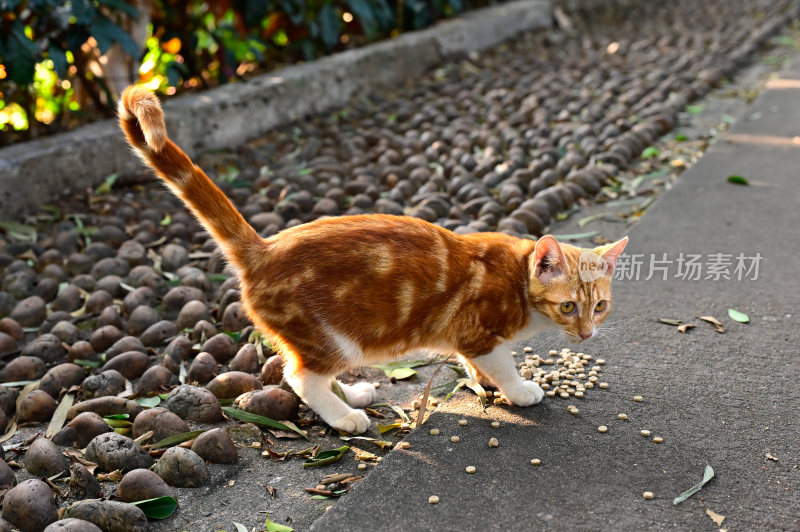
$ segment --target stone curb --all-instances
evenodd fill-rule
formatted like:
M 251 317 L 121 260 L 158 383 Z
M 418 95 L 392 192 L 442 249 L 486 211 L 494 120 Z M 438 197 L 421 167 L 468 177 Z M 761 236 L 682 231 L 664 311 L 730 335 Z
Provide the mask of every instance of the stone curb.
M 174 99 L 164 103 L 171 138 L 192 156 L 205 149 L 231 148 L 268 131 L 307 115 L 345 104 L 353 95 L 397 84 L 410 77 L 417 76 L 445 60 L 488 48 L 520 32 L 549 26 L 551 22 L 551 0 L 518 0 L 510 3 L 471 12 L 461 17 L 443 22 L 431 28 L 323 58 L 314 62 L 290 67 L 263 75 L 246 82 L 223 86 L 199 94 Z M 131 173 L 142 168 L 128 148 L 114 120 L 105 120 L 74 131 L 0 149 L 0 219 L 9 219 L 66 194 L 94 186 L 114 172 Z

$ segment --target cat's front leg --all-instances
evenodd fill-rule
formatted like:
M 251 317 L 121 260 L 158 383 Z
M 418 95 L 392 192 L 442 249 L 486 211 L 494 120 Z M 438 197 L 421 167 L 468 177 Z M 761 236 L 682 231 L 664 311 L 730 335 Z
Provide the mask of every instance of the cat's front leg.
M 470 364 L 482 374 L 490 379 L 499 389 L 504 396 L 515 405 L 522 406 L 529 406 L 540 402 L 544 396 L 544 392 L 538 384 L 528 380 L 523 380 L 517 371 L 514 359 L 510 354 L 507 346 L 502 345 L 485 355 L 468 358 Z

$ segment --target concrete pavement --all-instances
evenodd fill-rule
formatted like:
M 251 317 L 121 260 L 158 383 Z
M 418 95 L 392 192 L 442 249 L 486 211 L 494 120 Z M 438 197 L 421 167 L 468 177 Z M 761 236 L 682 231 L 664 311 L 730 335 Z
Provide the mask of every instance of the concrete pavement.
M 800 341 L 799 274 L 800 180 L 800 64 L 798 60 L 771 84 L 719 142 L 646 212 L 630 232 L 629 255 L 643 255 L 642 278 L 615 282 L 614 320 L 622 335 L 614 342 L 585 343 L 580 349 L 608 361 L 604 374 L 609 390 L 594 390 L 583 400 L 548 399 L 531 409 L 491 405 L 484 415 L 470 392 L 460 393 L 431 416 L 423 429 L 408 435 L 409 449 L 393 451 L 381 465 L 313 525 L 311 530 L 530 530 L 548 527 L 570 530 L 800 530 Z M 671 499 L 701 480 L 706 462 L 716 470 L 716 477 L 699 493 L 676 507 Z M 678 256 L 700 255 L 701 280 L 679 279 Z M 685 334 L 656 321 L 663 316 L 698 325 Z M 748 313 L 751 323 L 739 324 L 726 316 L 728 307 Z M 735 270 L 740 254 L 748 268 L 760 253 L 759 273 Z M 660 269 L 647 281 L 652 256 L 659 267 L 667 252 L 667 281 Z M 722 335 L 697 317 L 713 315 L 727 328 Z M 727 183 L 729 175 L 744 175 L 752 184 L 746 187 Z M 659 446 L 638 433 L 643 428 L 665 439 Z M 718 527 L 705 510 L 726 516 Z M 570 415 L 566 404 L 577 404 L 580 415 Z M 713 264 L 732 279 L 717 279 Z M 440 504 L 428 504 L 429 495 L 439 495 Z M 486 445 L 492 436 L 500 441 L 495 449 Z M 627 422 L 615 419 L 620 411 L 629 414 Z M 654 491 L 654 500 L 644 500 L 643 491 Z M 477 466 L 475 475 L 464 473 L 467 465 Z M 541 355 L 541 341 L 528 343 Z M 599 424 L 610 427 L 605 435 L 596 431 Z M 489 420 L 500 420 L 501 428 L 490 428 Z M 530 466 L 531 458 L 541 458 L 542 466 Z M 430 428 L 440 428 L 440 436 L 430 436 Z M 645 397 L 642 403 L 632 402 L 634 394 Z M 456 424 L 462 418 L 470 420 L 466 427 Z

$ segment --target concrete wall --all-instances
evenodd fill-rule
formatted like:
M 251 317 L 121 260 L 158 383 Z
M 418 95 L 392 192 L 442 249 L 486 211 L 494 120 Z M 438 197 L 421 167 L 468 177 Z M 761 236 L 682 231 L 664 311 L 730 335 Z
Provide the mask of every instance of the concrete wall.
M 518 0 L 505 4 L 472 12 L 421 31 L 409 33 L 396 38 L 273 72 L 245 82 L 227 85 L 198 94 L 170 100 L 164 105 L 171 137 L 192 156 L 208 148 L 229 148 L 309 114 L 343 105 L 355 94 L 397 84 L 410 77 L 417 76 L 448 59 L 490 47 L 523 31 L 551 26 L 551 0 Z M 113 172 L 135 172 L 142 166 L 131 154 L 114 120 L 106 120 L 66 133 L 31 142 L 11 146 L 0 150 L 0 220 L 11 218 L 44 203 L 56 201 L 62 195 L 95 186 Z

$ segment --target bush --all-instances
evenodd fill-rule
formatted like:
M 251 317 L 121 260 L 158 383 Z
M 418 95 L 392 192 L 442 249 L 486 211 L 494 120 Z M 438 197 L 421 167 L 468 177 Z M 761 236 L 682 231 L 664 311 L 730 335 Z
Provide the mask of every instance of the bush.
M 427 26 L 470 7 L 487 4 L 486 0 L 222 0 L 214 3 L 195 0 L 155 0 L 151 4 L 132 0 L 0 0 L 0 131 L 4 132 L 0 145 L 67 129 L 96 117 L 112 116 L 117 93 L 129 83 L 141 82 L 166 95 L 241 79 L 279 67 Z

